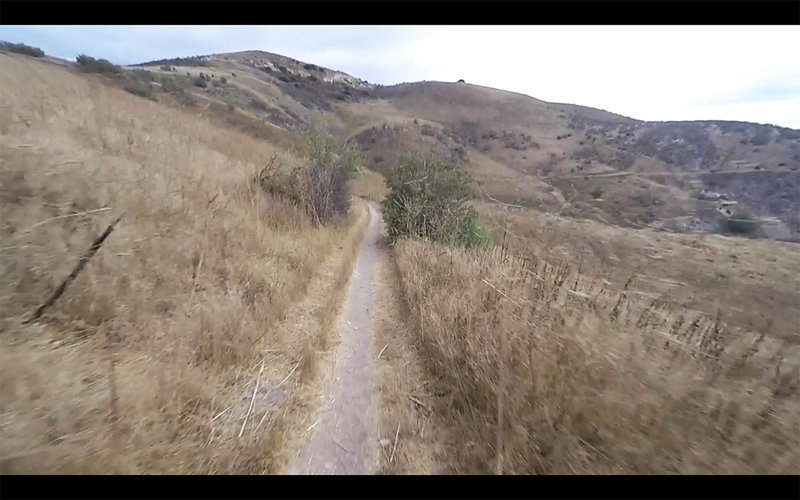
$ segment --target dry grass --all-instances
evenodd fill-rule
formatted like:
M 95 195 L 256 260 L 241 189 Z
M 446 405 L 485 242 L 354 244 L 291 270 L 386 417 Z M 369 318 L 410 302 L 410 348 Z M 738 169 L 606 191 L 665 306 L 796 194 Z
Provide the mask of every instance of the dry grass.
M 0 440 L 2 473 L 245 473 L 264 470 L 264 448 L 220 430 L 224 419 L 212 420 L 253 376 L 267 349 L 280 343 L 279 325 L 291 305 L 301 298 L 318 267 L 344 233 L 344 227 L 313 229 L 306 217 L 295 208 L 265 196 L 250 180 L 276 150 L 270 144 L 216 125 L 194 114 L 182 114 L 52 65 L 0 54 L 0 173 L 2 240 L 0 259 L 0 379 Z M 23 326 L 22 321 L 56 287 L 107 224 L 120 215 L 124 217 L 92 261 L 38 323 Z M 268 365 L 264 376 L 285 377 L 280 364 Z M 285 360 L 302 356 L 292 350 L 303 343 L 287 345 Z
M 406 239 L 394 247 L 404 293 L 428 375 L 451 392 L 436 405 L 439 423 L 447 433 L 448 458 L 443 466 L 453 473 L 555 473 L 578 474 L 633 473 L 797 473 L 800 460 L 800 414 L 796 412 L 800 386 L 799 346 L 763 334 L 727 327 L 717 318 L 629 292 L 631 275 L 623 287 L 615 288 L 579 273 L 579 262 L 555 258 L 550 262 L 532 257 L 526 261 L 510 256 L 503 246 L 487 254 L 461 251 Z M 528 241 L 531 246 L 545 243 Z
M 264 433 L 254 437 L 269 458 L 263 464 L 262 473 L 282 473 L 291 458 L 291 453 L 300 449 L 302 443 L 307 437 L 311 418 L 315 412 L 323 375 L 330 369 L 339 334 L 336 322 L 341 310 L 360 246 L 369 222 L 368 212 L 362 202 L 356 202 L 353 207 L 352 220 L 349 232 L 341 243 L 321 266 L 321 273 L 309 284 L 309 293 L 304 299 L 293 306 L 287 316 L 288 320 L 278 328 L 281 352 L 294 354 L 284 356 L 280 365 L 282 374 L 296 370 L 286 390 L 280 405 L 270 410 L 265 418 L 270 423 Z
M 373 355 L 375 359 L 375 403 L 380 409 L 378 423 L 378 438 L 383 444 L 377 472 L 381 474 L 426 474 L 437 473 L 436 460 L 436 430 L 432 414 L 436 389 L 428 384 L 411 330 L 405 323 L 406 313 L 403 308 L 398 272 L 385 238 L 376 268 L 375 283 L 375 301 L 379 306 L 372 318 L 373 336 Z M 399 423 L 399 431 L 394 459 L 390 460 Z
M 383 200 L 388 191 L 383 176 L 379 173 L 369 170 L 365 170 L 360 173 L 355 178 L 350 181 L 350 188 L 353 195 L 375 202 L 380 204 Z
M 800 329 L 796 328 L 800 311 L 800 246 L 790 243 L 706 234 L 673 234 L 646 229 L 636 230 L 611 226 L 588 220 L 580 221 L 527 209 L 509 210 L 490 204 L 477 202 L 476 208 L 481 216 L 512 250 L 527 257 L 548 260 L 563 259 L 580 264 L 582 272 L 594 278 L 606 280 L 619 289 L 635 271 L 648 277 L 631 284 L 633 291 L 648 297 L 666 300 L 714 315 L 721 309 L 726 323 L 736 327 L 757 331 L 800 344 Z

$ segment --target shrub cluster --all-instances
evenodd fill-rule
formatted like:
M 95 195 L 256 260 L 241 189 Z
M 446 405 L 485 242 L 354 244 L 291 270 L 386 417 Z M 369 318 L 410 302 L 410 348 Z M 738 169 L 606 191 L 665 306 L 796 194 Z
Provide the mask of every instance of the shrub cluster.
M 117 76 L 122 74 L 123 70 L 118 66 L 105 59 L 96 59 L 92 57 L 81 54 L 76 57 L 76 63 L 81 70 L 88 73 L 96 73 Z
M 307 151 L 307 161 L 298 166 L 290 166 L 276 157 L 259 175 L 257 181 L 266 192 L 286 198 L 306 211 L 316 225 L 326 224 L 335 221 L 348 213 L 350 206 L 350 194 L 348 181 L 365 167 L 363 158 L 355 143 L 339 144 L 329 135 L 317 127 L 310 127 L 305 136 Z
M 389 192 L 383 202 L 382 211 L 389 235 L 393 241 L 402 236 L 415 236 L 461 247 L 480 247 L 490 244 L 490 235 L 469 203 L 471 199 L 471 177 L 467 172 L 448 163 L 421 155 L 402 158 L 397 166 L 387 172 L 386 181 Z
M 4 51 L 22 54 L 33 57 L 45 57 L 45 52 L 39 48 L 26 45 L 22 43 L 0 42 L 0 51 Z

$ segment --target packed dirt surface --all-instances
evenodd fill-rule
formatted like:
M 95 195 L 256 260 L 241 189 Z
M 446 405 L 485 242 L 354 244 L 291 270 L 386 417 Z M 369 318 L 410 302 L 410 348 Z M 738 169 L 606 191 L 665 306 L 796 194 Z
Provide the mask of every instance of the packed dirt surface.
M 318 414 L 313 420 L 310 436 L 305 446 L 291 461 L 287 474 L 365 474 L 373 472 L 377 464 L 376 417 L 372 407 L 372 383 L 373 369 L 371 355 L 371 341 L 370 318 L 374 309 L 373 282 L 378 254 L 378 241 L 382 231 L 382 220 L 374 205 L 369 204 L 370 225 L 361 247 L 349 286 L 346 304 L 341 319 L 341 340 L 334 355 L 333 373 L 322 383 L 327 385 L 321 395 Z

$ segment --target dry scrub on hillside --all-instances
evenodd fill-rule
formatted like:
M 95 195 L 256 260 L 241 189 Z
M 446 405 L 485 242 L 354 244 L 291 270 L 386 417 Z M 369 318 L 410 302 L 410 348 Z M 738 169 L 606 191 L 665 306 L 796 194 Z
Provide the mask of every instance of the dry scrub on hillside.
M 269 143 L 214 125 L 195 114 L 184 114 L 106 86 L 93 76 L 80 76 L 53 65 L 0 53 L 0 276 L 0 402 L 0 471 L 4 473 L 155 473 L 262 472 L 272 449 L 218 432 L 223 419 L 213 419 L 253 376 L 252 366 L 263 359 L 262 350 L 277 346 L 276 329 L 292 303 L 300 299 L 317 268 L 345 232 L 344 224 L 316 228 L 300 209 L 265 194 L 253 179 L 276 151 Z M 67 275 L 94 239 L 118 216 L 122 220 L 83 271 L 39 322 L 21 324 Z M 278 355 L 288 363 L 300 357 L 291 344 Z
M 490 253 L 465 251 L 413 240 L 400 240 L 394 248 L 405 298 L 429 376 L 448 391 L 435 406 L 441 425 L 449 429 L 449 471 L 460 473 L 796 473 L 800 457 L 798 398 L 800 394 L 800 347 L 765 335 L 727 328 L 720 319 L 627 292 L 633 280 L 647 280 L 647 276 L 629 276 L 624 286 L 618 289 L 580 274 L 578 261 L 519 260 L 498 246 Z

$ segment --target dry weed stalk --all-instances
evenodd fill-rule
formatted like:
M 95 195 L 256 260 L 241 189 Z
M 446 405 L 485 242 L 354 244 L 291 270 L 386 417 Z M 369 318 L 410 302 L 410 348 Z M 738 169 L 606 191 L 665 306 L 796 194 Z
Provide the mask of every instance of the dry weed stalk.
M 629 274 L 621 289 L 583 275 L 581 261 L 529 259 L 518 258 L 503 247 L 490 252 L 467 252 L 407 239 L 394 246 L 405 300 L 411 311 L 429 375 L 452 390 L 437 412 L 452 431 L 451 471 L 465 473 L 776 473 L 792 471 L 800 453 L 797 432 L 798 416 L 791 410 L 798 396 L 798 384 L 776 376 L 772 367 L 787 356 L 772 356 L 775 351 L 799 353 L 796 346 L 752 332 L 725 327 L 719 314 L 713 317 L 664 301 L 630 293 L 635 280 L 648 279 L 640 273 Z M 472 445 L 455 437 L 476 436 Z

